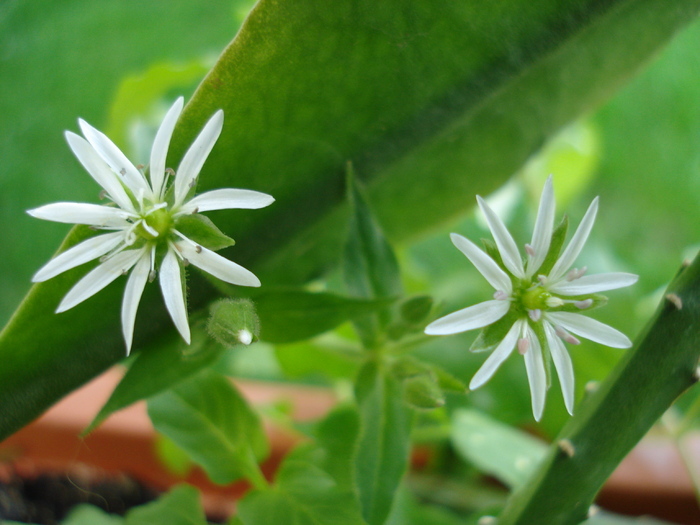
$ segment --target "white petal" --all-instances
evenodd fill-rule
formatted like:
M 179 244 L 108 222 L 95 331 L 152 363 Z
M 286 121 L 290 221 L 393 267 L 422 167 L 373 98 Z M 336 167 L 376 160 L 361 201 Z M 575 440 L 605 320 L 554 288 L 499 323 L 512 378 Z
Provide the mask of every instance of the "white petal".
M 534 256 L 529 258 L 527 264 L 528 276 L 532 276 L 543 263 L 549 249 L 552 235 L 555 210 L 555 202 L 553 189 L 552 176 L 550 175 L 545 184 L 540 200 L 539 207 L 532 238 L 531 245 L 534 251 Z
M 617 330 L 603 323 L 580 314 L 568 312 L 550 312 L 545 315 L 550 322 L 560 325 L 567 330 L 592 341 L 615 348 L 628 348 L 633 345 L 629 338 Z
M 142 192 L 146 195 L 150 195 L 152 192 L 146 180 L 141 172 L 132 164 L 115 144 L 104 134 L 83 120 L 79 118 L 79 124 L 84 136 L 104 161 L 110 166 L 114 173 L 122 177 L 124 182 L 137 197 Z
M 170 142 L 175 125 L 183 108 L 184 102 L 184 97 L 179 97 L 166 114 L 158 130 L 154 140 L 151 152 L 149 168 L 150 179 L 154 195 L 158 198 L 161 194 L 163 185 L 165 178 L 165 164 Z
M 166 307 L 177 329 L 187 344 L 190 344 L 190 331 L 187 318 L 187 314 L 180 270 L 180 265 L 176 255 L 169 249 L 161 264 L 159 275 L 160 286 Z
M 548 277 L 550 281 L 555 282 L 559 280 L 568 270 L 575 261 L 583 247 L 589 235 L 594 223 L 598 208 L 598 197 L 596 197 L 589 207 L 580 224 L 564 252 L 557 261 L 551 271 Z
M 74 133 L 67 131 L 65 134 L 67 141 L 72 151 L 83 166 L 98 184 L 106 191 L 109 196 L 119 207 L 130 212 L 135 213 L 135 209 L 123 186 L 117 176 L 90 144 L 82 137 Z
M 453 243 L 474 265 L 477 269 L 495 289 L 503 291 L 509 295 L 512 293 L 512 283 L 509 277 L 498 265 L 491 257 L 466 238 L 453 232 L 450 236 Z
M 547 382 L 541 346 L 537 337 L 531 328 L 527 325 L 529 348 L 524 355 L 527 374 L 530 387 L 533 414 L 537 422 L 541 419 L 543 412 L 545 403 L 547 387 Z
M 574 373 L 571 359 L 561 339 L 556 335 L 555 330 L 550 323 L 545 321 L 543 324 L 547 341 L 550 351 L 559 379 L 566 408 L 569 414 L 573 415 L 574 401 Z
M 181 207 L 180 212 L 183 213 L 201 212 L 213 210 L 230 209 L 257 209 L 265 207 L 274 202 L 274 198 L 267 194 L 251 190 L 239 189 L 219 189 L 203 193 L 196 196 Z
M 57 222 L 73 224 L 81 224 L 99 227 L 125 228 L 130 225 L 126 220 L 128 214 L 120 208 L 85 203 L 59 202 L 46 205 L 27 211 L 31 216 L 41 219 Z
M 120 276 L 126 273 L 137 261 L 143 254 L 143 250 L 125 250 L 115 255 L 95 268 L 84 277 L 68 292 L 59 305 L 56 311 L 58 313 L 65 311 L 75 306 L 100 291 Z
M 511 272 L 515 276 L 521 278 L 525 277 L 524 269 L 520 255 L 514 240 L 501 220 L 481 197 L 477 195 L 477 200 L 480 208 L 485 217 L 491 232 L 497 245 L 504 264 Z
M 508 311 L 510 307 L 510 302 L 502 300 L 489 300 L 454 312 L 432 322 L 425 329 L 425 333 L 429 335 L 449 335 L 484 327 L 495 322 L 504 316 Z
M 218 138 L 222 129 L 223 123 L 223 110 L 218 110 L 206 124 L 183 158 L 178 168 L 175 180 L 175 201 L 174 206 L 178 207 L 183 204 L 185 198 Z
M 105 234 L 90 238 L 76 245 L 52 259 L 37 272 L 32 279 L 33 282 L 42 282 L 73 268 L 99 257 L 107 253 L 118 245 L 123 239 L 123 233 L 121 231 Z
M 631 285 L 637 282 L 638 276 L 633 274 L 621 272 L 613 272 L 603 274 L 587 275 L 570 282 L 563 280 L 548 288 L 548 291 L 563 295 L 578 295 L 589 294 L 626 287 Z
M 122 304 L 121 317 L 123 334 L 127 350 L 127 355 L 129 355 L 132 345 L 135 320 L 138 306 L 150 272 L 151 257 L 150 251 L 146 248 L 143 254 L 133 269 L 130 275 L 125 288 Z
M 197 245 L 189 239 L 184 239 L 176 243 L 179 250 L 183 257 L 195 266 L 207 272 L 217 278 L 221 280 L 232 284 L 244 286 L 259 287 L 261 284 L 259 280 L 252 272 L 204 247 Z
M 477 372 L 473 377 L 469 385 L 469 389 L 473 390 L 481 386 L 489 380 L 500 366 L 511 354 L 517 342 L 519 336 L 522 330 L 524 321 L 518 320 L 512 326 L 504 338 L 486 360 Z

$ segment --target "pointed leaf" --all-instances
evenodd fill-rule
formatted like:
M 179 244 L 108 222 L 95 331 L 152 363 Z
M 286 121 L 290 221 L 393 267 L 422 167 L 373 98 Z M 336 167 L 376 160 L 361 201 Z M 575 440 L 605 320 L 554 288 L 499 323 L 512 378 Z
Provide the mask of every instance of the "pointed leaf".
M 124 521 L 124 525 L 206 525 L 207 523 L 200 501 L 199 493 L 195 488 L 187 485 L 179 485 L 156 501 L 129 511 Z
M 200 214 L 191 214 L 178 217 L 175 223 L 175 228 L 192 241 L 213 251 L 217 251 L 234 245 L 235 241 L 221 232 L 209 218 Z
M 254 463 L 266 456 L 268 452 L 266 437 L 258 417 L 227 378 L 205 369 L 186 382 L 150 400 L 148 404 L 148 412 L 156 429 L 189 453 L 193 460 L 205 469 L 210 478 L 216 483 L 222 484 L 229 483 L 241 477 L 251 477 L 257 474 L 257 467 Z

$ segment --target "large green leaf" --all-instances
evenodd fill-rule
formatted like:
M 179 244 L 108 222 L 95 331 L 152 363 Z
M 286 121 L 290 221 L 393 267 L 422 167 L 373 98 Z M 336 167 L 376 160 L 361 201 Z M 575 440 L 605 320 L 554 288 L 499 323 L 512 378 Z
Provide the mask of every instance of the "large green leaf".
M 227 378 L 205 369 L 184 383 L 151 399 L 148 404 L 148 412 L 155 428 L 174 442 L 191 456 L 193 460 L 203 467 L 214 482 L 221 484 L 229 483 L 241 477 L 258 481 L 260 473 L 256 462 L 268 454 L 268 445 L 260 420 Z
M 207 521 L 201 506 L 199 493 L 195 488 L 187 485 L 179 485 L 156 501 L 129 511 L 124 521 L 124 525 L 206 525 Z
M 695 15 L 700 0 L 585 0 L 529 2 L 510 0 L 495 3 L 400 0 L 329 3 L 325 1 L 261 0 L 189 103 L 176 130 L 168 164 L 175 166 L 207 118 L 219 107 L 227 114 L 223 134 L 201 176 L 200 190 L 227 186 L 251 188 L 273 194 L 277 203 L 261 211 L 234 210 L 211 214 L 219 227 L 239 243 L 223 253 L 254 270 L 266 285 L 300 283 L 336 263 L 344 223 L 343 178 L 347 159 L 363 177 L 374 210 L 392 241 L 408 238 L 464 211 L 475 193 L 488 193 L 499 185 L 559 127 L 604 99 Z M 0 438 L 22 426 L 56 400 L 123 356 L 117 311 L 122 284 L 116 284 L 67 313 L 53 315 L 54 305 L 87 268 L 69 272 L 34 288 L 0 337 Z M 143 298 L 135 343 L 136 350 L 171 327 L 154 284 Z M 190 306 L 197 309 L 215 293 L 198 279 L 190 279 Z

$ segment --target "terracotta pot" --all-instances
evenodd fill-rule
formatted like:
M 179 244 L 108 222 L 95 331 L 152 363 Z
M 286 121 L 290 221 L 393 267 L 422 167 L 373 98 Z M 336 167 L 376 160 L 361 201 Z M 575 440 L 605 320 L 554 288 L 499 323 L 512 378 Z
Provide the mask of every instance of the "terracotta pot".
M 84 440 L 80 434 L 107 399 L 122 375 L 121 370 L 114 368 L 68 396 L 35 421 L 0 444 L 0 462 L 10 463 L 15 471 L 28 475 L 38 472 L 67 472 L 85 465 L 113 473 L 125 473 L 159 490 L 164 490 L 176 483 L 186 482 L 198 487 L 202 492 L 205 509 L 210 517 L 227 517 L 235 511 L 235 501 L 249 488 L 242 482 L 223 487 L 211 483 L 200 469 L 195 468 L 182 480 L 165 469 L 154 453 L 155 434 L 146 413 L 145 402 L 140 402 L 113 415 Z M 700 514 L 690 478 L 673 444 L 667 439 L 648 437 L 624 460 L 603 489 L 598 500 L 601 506 L 612 511 L 633 515 L 647 514 L 685 524 L 700 524 Z M 292 404 L 295 421 L 306 421 L 321 418 L 335 403 L 333 395 L 326 389 L 246 381 L 235 381 L 243 394 L 254 404 L 263 405 L 283 400 Z M 271 445 L 271 455 L 263 466 L 263 472 L 270 478 L 283 457 L 301 438 L 266 423 Z M 700 469 L 700 433 L 687 441 L 686 445 L 696 469 Z M 425 462 L 425 453 L 415 456 L 418 463 Z

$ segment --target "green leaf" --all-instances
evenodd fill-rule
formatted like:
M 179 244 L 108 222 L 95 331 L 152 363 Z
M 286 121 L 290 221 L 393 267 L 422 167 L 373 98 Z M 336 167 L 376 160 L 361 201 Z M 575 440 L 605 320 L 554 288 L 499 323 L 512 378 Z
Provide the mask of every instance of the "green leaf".
M 223 254 L 252 269 L 265 285 L 298 285 L 318 275 L 336 262 L 347 217 L 342 188 L 346 160 L 352 159 L 363 179 L 376 214 L 392 243 L 409 239 L 463 213 L 474 193 L 487 194 L 497 188 L 561 126 L 597 105 L 628 78 L 697 14 L 698 0 L 626 0 L 561 2 L 548 0 L 532 3 L 513 0 L 491 4 L 426 2 L 419 0 L 358 1 L 350 4 L 324 1 L 261 0 L 188 104 L 177 125 L 167 164 L 176 167 L 207 119 L 220 107 L 227 116 L 222 134 L 200 175 L 199 191 L 225 187 L 249 188 L 273 194 L 277 204 L 265 210 L 228 210 L 216 212 L 216 224 L 239 242 Z M 60 398 L 123 357 L 118 310 L 123 284 L 116 284 L 60 316 L 53 313 L 62 295 L 88 270 L 86 266 L 35 286 L 0 336 L 0 439 L 27 423 Z M 152 285 L 142 300 L 141 312 L 150 312 L 140 336 L 145 343 L 172 329 L 160 297 Z M 203 308 L 216 292 L 191 272 L 189 304 L 193 310 Z M 78 241 L 74 231 L 66 247 Z
M 383 298 L 400 296 L 402 292 L 398 263 L 395 255 L 380 227 L 375 220 L 350 166 L 349 165 L 347 177 L 347 190 L 351 211 L 348 237 L 345 245 L 343 262 L 345 281 L 348 289 L 353 295 L 366 298 Z
M 361 299 L 346 297 L 331 293 L 311 292 L 300 290 L 281 290 L 256 294 L 254 298 L 261 323 L 261 338 L 265 341 L 273 343 L 290 343 L 307 339 L 328 331 L 349 320 L 375 312 L 390 305 L 393 301 L 388 299 Z
M 380 227 L 376 222 L 354 175 L 352 167 L 348 162 L 348 171 L 346 179 L 348 199 L 351 208 L 348 235 L 343 251 L 343 273 L 346 286 L 350 293 L 359 297 L 371 299 L 392 297 L 397 298 L 402 292 L 398 264 L 396 257 Z M 368 315 L 353 322 L 365 348 L 373 348 L 378 345 L 383 331 L 390 321 L 390 311 L 387 309 L 374 315 Z
M 401 383 L 375 362 L 368 362 L 359 373 L 356 383 L 356 396 L 361 418 L 361 435 L 355 466 L 359 493 L 364 517 L 370 525 L 380 525 L 385 521 L 390 511 L 397 488 L 408 466 L 412 420 L 412 411 L 403 403 Z
M 87 504 L 80 504 L 71 510 L 67 517 L 61 521 L 61 525 L 123 525 L 124 519 L 120 516 L 109 514 L 95 506 Z M 16 522 L 4 521 L 2 523 L 11 524 Z
M 176 221 L 175 226 L 178 231 L 196 243 L 201 245 L 213 251 L 217 251 L 234 245 L 235 241 L 221 232 L 209 218 L 201 214 L 190 214 L 181 216 Z
M 340 405 L 332 410 L 319 424 L 316 430 L 317 446 L 324 450 L 324 457 L 318 464 L 325 471 L 330 474 L 340 489 L 346 489 L 355 490 L 355 479 L 354 462 L 357 451 L 360 428 L 360 417 L 356 407 L 348 405 Z
M 275 486 L 271 488 L 252 492 L 238 504 L 239 518 L 244 525 L 280 524 L 291 525 L 366 525 L 360 514 L 354 494 L 350 490 L 340 488 L 331 476 L 319 468 L 307 462 L 286 460 L 277 475 Z
M 356 375 L 363 358 L 356 346 L 336 337 L 322 337 L 311 342 L 308 341 L 289 345 L 279 345 L 275 347 L 275 355 L 286 377 L 293 378 L 306 378 L 319 375 L 326 378 L 334 379 L 338 378 L 353 379 Z
M 174 333 L 161 340 L 158 345 L 138 354 L 124 376 L 100 411 L 83 433 L 87 434 L 98 426 L 111 414 L 140 400 L 149 398 L 176 385 L 216 361 L 223 351 L 223 347 L 211 340 L 202 328 L 193 328 L 191 332 L 191 345 L 187 345 L 178 334 Z
M 451 441 L 461 457 L 473 464 L 481 471 L 497 478 L 510 487 L 516 487 L 523 484 L 543 459 L 547 451 L 547 444 L 521 431 L 493 419 L 478 411 L 466 409 L 459 409 L 454 412 L 452 424 Z
M 157 431 L 165 435 L 190 455 L 195 462 L 202 466 L 214 483 L 227 484 L 243 476 L 256 482 L 260 476 L 257 461 L 264 458 L 268 453 L 266 437 L 259 418 L 228 379 L 207 369 L 182 384 L 148 401 L 148 413 Z
M 186 485 L 179 485 L 156 501 L 146 505 L 135 508 L 129 511 L 124 521 L 124 525 L 208 525 L 200 503 L 200 496 L 196 488 Z

